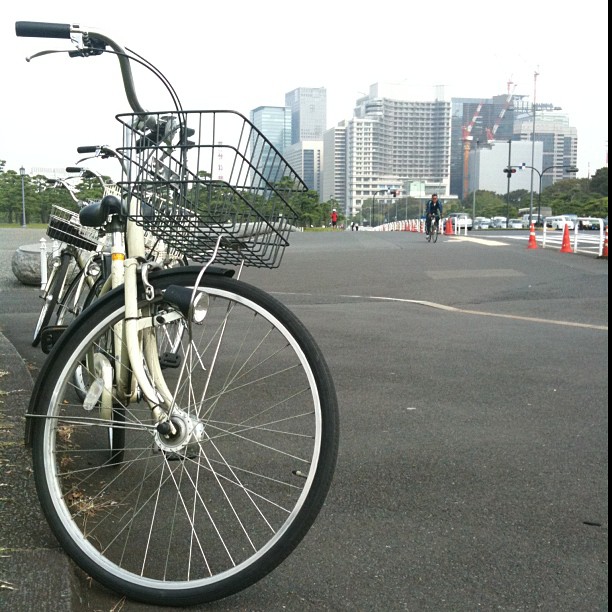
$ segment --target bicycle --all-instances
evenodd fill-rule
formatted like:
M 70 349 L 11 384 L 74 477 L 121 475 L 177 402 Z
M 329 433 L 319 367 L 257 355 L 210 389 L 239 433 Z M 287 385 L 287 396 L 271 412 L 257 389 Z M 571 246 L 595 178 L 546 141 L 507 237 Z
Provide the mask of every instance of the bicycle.
M 119 184 L 125 197 L 108 196 L 80 211 L 81 224 L 94 227 L 109 216 L 122 225 L 122 231 L 113 232 L 113 289 L 80 314 L 59 338 L 37 377 L 27 415 L 36 487 L 44 515 L 64 550 L 85 572 L 112 590 L 148 604 L 185 606 L 220 599 L 254 584 L 278 566 L 299 544 L 317 517 L 331 485 L 338 449 L 338 408 L 334 384 L 323 354 L 306 328 L 286 306 L 267 293 L 238 279 L 243 266 L 278 267 L 297 214 L 290 204 L 291 195 L 308 188 L 265 136 L 242 115 L 233 111 L 184 111 L 170 84 L 153 65 L 103 34 L 67 24 L 16 22 L 16 35 L 73 39 L 78 46 L 70 55 L 88 57 L 107 52 L 116 53 L 132 113 L 116 116 L 123 128 L 126 169 Z M 175 109 L 167 112 L 145 112 L 137 98 L 129 62 L 137 61 L 157 74 L 170 93 Z M 165 269 L 143 259 L 145 229 L 201 265 Z M 74 393 L 73 375 L 80 367 L 89 378 L 85 400 Z M 229 176 L 218 177 L 215 160 L 223 153 Z M 110 445 L 100 430 L 112 432 Z
M 33 334 L 32 346 L 36 347 L 43 342 L 41 347 L 44 353 L 49 352 L 58 335 L 64 328 L 67 317 L 78 315 L 81 310 L 88 305 L 99 290 L 104 264 L 102 253 L 104 248 L 104 238 L 96 228 L 84 228 L 79 222 L 78 213 L 56 205 L 52 205 L 46 234 L 61 245 L 53 249 L 50 255 L 51 263 L 51 270 L 48 278 L 40 293 L 43 303 Z M 62 187 L 66 189 L 79 208 L 86 204 L 79 200 L 72 185 L 63 179 L 47 179 L 55 187 Z M 55 324 L 51 330 L 49 325 L 55 314 Z
M 429 213 L 427 221 L 429 221 L 429 232 L 427 226 L 427 222 L 425 229 L 426 240 L 429 242 L 437 242 L 438 237 L 439 233 L 439 228 L 440 218 Z
M 98 228 L 82 227 L 78 213 L 53 204 L 46 234 L 54 240 L 54 247 L 51 256 L 51 273 L 40 294 L 44 301 L 35 327 L 32 346 L 41 345 L 41 350 L 47 355 L 70 321 L 95 299 L 109 290 L 110 254 L 107 237 L 113 230 L 113 223 L 104 223 Z M 160 261 L 164 266 L 183 265 L 187 263 L 181 254 L 165 245 L 155 237 L 145 234 L 146 259 Z M 94 178 L 100 185 L 102 194 L 120 194 L 120 188 L 94 170 L 78 166 L 66 168 L 66 172 L 78 175 L 69 178 Z M 47 179 L 53 186 L 65 188 L 80 209 L 88 204 L 78 199 L 74 186 L 64 179 Z M 107 147 L 78 147 L 78 153 L 94 152 L 96 156 L 121 158 L 118 153 Z M 54 324 L 50 325 L 54 316 Z

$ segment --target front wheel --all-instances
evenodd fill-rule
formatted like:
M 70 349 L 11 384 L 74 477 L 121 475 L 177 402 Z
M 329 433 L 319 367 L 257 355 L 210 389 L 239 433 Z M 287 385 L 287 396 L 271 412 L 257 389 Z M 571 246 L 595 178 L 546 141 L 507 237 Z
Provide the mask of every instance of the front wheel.
M 431 233 L 433 242 L 436 243 L 438 238 L 439 232 L 439 227 L 438 222 L 433 222 L 435 223 L 432 223 Z
M 150 408 L 135 391 L 129 400 L 116 394 L 116 386 L 101 382 L 86 407 L 73 386 L 75 370 L 94 360 L 114 364 L 107 345 L 114 325 L 124 317 L 123 292 L 119 289 L 98 300 L 64 332 L 42 369 L 28 411 L 40 417 L 32 419 L 32 446 L 35 482 L 45 516 L 62 547 L 83 570 L 104 585 L 128 597 L 151 604 L 185 606 L 219 599 L 250 586 L 278 566 L 301 541 L 318 515 L 331 484 L 338 448 L 338 410 L 334 384 L 322 354 L 304 325 L 279 301 L 251 285 L 220 275 L 205 273 L 197 293 L 205 316 L 201 325 L 190 325 L 163 297 L 167 286 L 193 287 L 199 269 L 186 267 L 150 275 L 155 294 L 153 302 L 140 301 L 149 316 L 142 319 L 140 328 L 154 330 L 166 385 L 173 394 L 171 417 L 175 433 L 157 428 Z M 115 437 L 111 454 L 108 450 L 109 417 Z M 114 407 L 105 413 L 102 403 Z
M 44 303 L 39 314 L 33 335 L 32 346 L 35 347 L 40 344 L 43 329 L 48 326 L 65 291 L 70 265 L 74 260 L 67 254 L 63 254 L 60 265 L 52 271 L 43 295 Z

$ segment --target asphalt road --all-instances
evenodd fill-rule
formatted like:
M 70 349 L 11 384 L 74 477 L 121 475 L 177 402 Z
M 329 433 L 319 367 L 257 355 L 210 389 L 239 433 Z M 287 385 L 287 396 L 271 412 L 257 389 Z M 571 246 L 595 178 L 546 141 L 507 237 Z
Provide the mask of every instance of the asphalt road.
M 278 270 L 246 269 L 243 279 L 263 287 L 289 305 L 313 333 L 328 360 L 336 382 L 341 414 L 340 456 L 334 482 L 324 510 L 299 548 L 272 574 L 244 592 L 194 610 L 295 611 L 461 611 L 484 610 L 573 612 L 608 610 L 608 259 L 547 249 L 527 249 L 528 232 L 481 232 L 428 244 L 422 235 L 406 232 L 337 232 L 295 234 Z M 4 528 L 0 546 L 14 556 L 45 553 L 67 568 L 59 577 L 52 574 L 38 609 L 144 611 L 152 608 L 128 601 L 92 583 L 69 563 L 40 519 L 30 482 L 27 455 L 14 451 L 9 482 L 18 482 L 25 499 L 11 502 L 11 512 L 0 512 Z M 41 236 L 0 229 L 0 328 L 35 376 L 44 356 L 29 344 L 40 303 L 36 288 L 19 285 L 6 265 L 17 245 L 36 241 Z M 3 565 L 17 591 L 0 590 L 0 606 L 19 612 L 17 590 L 40 588 L 40 578 L 28 575 L 25 563 L 17 580 L 7 564 Z M 71 584 L 53 587 L 69 573 Z M 8 453 L 0 444 L 0 460 Z

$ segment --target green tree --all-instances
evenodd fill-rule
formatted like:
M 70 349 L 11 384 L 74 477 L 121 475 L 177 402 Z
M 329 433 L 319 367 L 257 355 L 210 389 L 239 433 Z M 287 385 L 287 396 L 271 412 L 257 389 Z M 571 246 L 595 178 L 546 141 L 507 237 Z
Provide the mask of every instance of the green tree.
M 11 223 L 16 223 L 20 222 L 20 213 L 22 205 L 21 180 L 21 176 L 16 172 L 12 170 L 8 170 L 0 174 L 0 217 L 4 222 Z
M 590 179 L 589 188 L 591 192 L 596 193 L 607 198 L 608 194 L 608 167 L 603 167 L 596 171 L 592 178 Z

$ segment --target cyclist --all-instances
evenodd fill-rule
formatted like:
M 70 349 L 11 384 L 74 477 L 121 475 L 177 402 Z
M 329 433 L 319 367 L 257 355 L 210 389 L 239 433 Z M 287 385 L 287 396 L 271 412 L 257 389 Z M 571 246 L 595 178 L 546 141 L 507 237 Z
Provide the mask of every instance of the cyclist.
M 435 217 L 436 221 L 439 227 L 440 220 L 443 210 L 442 203 L 438 199 L 438 195 L 434 193 L 431 198 L 427 203 L 425 210 L 426 216 L 426 233 L 429 234 L 430 232 L 432 219 Z

